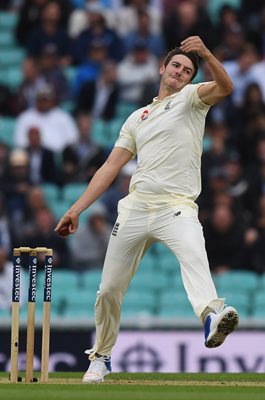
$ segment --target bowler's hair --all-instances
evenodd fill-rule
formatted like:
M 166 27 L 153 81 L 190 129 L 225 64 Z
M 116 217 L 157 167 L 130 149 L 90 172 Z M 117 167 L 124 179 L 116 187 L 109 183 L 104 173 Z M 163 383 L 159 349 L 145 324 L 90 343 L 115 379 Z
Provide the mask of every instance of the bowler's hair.
M 199 65 L 199 58 L 196 52 L 195 51 L 187 52 L 182 51 L 180 47 L 177 47 L 173 49 L 166 55 L 164 62 L 164 66 L 166 67 L 174 56 L 180 54 L 185 56 L 189 58 L 193 64 L 194 68 L 194 72 L 191 78 L 192 81 L 197 74 Z

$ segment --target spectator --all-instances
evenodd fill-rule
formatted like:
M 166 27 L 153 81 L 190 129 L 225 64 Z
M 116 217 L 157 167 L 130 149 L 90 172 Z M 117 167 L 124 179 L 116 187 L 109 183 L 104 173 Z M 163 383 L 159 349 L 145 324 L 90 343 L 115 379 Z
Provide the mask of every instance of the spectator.
M 52 44 L 48 44 L 48 45 L 44 47 L 40 55 L 39 61 L 40 79 L 49 84 L 53 87 L 57 95 L 57 99 L 59 104 L 65 101 L 71 100 L 71 91 L 70 86 L 61 66 L 59 62 L 58 51 L 56 47 Z
M 31 184 L 39 184 L 47 182 L 56 183 L 57 181 L 57 174 L 55 162 L 55 156 L 53 152 L 42 145 L 41 133 L 39 128 L 33 126 L 28 129 L 28 145 L 26 149 L 28 153 L 29 157 L 29 176 Z
M 261 127 L 265 124 L 260 123 L 262 114 L 265 114 L 265 104 L 262 99 L 262 94 L 259 86 L 255 83 L 251 83 L 247 85 L 243 94 L 243 100 L 240 106 L 233 107 L 234 119 L 233 125 L 235 134 L 234 139 L 234 144 L 240 154 L 243 164 L 247 164 L 252 163 L 254 155 L 256 143 L 262 133 L 263 128 Z
M 3 116 L 14 116 L 16 113 L 16 102 L 14 94 L 12 92 L 8 86 L 2 83 L 0 83 L 0 117 Z
M 20 242 L 20 246 L 43 247 L 52 248 L 54 256 L 53 259 L 53 265 L 56 269 L 63 268 L 63 269 L 70 268 L 71 264 L 71 260 L 67 243 L 65 239 L 58 237 L 54 231 L 55 221 L 54 217 L 50 209 L 46 207 L 47 208 L 42 208 L 36 211 L 35 216 L 34 228 L 29 232 L 26 226 L 24 233 L 23 228 L 24 227 L 20 227 L 21 231 Z M 42 261 L 44 261 L 44 253 L 43 257 Z
M 256 152 L 252 162 L 248 167 L 248 174 L 249 182 L 251 189 L 251 195 L 252 193 L 250 204 L 252 208 L 254 215 L 256 214 L 256 205 L 259 201 L 259 198 L 265 194 L 265 136 L 262 136 L 257 142 L 256 148 Z
M 221 206 L 216 206 L 213 210 L 210 218 L 204 226 L 205 242 L 211 271 L 217 275 L 229 270 L 240 269 L 242 263 L 241 256 L 242 252 L 241 251 L 244 240 L 244 226 L 235 219 L 232 210 L 228 207 L 223 205 Z
M 0 183 L 1 181 L 2 183 L 5 178 L 5 174 L 7 170 L 8 166 L 9 158 L 9 153 L 10 151 L 6 143 L 0 141 Z
M 151 26 L 151 19 L 149 14 L 145 11 L 141 11 L 138 15 L 137 24 L 137 28 L 127 33 L 124 39 L 126 54 L 132 50 L 134 43 L 141 40 L 146 41 L 150 53 L 160 59 L 165 55 L 166 48 L 163 36 L 159 34 L 152 33 Z
M 238 139 L 237 144 L 240 154 L 242 158 L 242 162 L 249 165 L 252 164 L 256 154 L 256 147 L 259 140 L 261 138 L 265 135 L 265 104 L 262 99 L 261 90 L 257 84 L 252 84 L 248 86 L 246 91 L 242 107 L 239 108 L 239 116 L 238 123 L 240 130 Z
M 24 216 L 25 205 L 26 201 L 27 193 L 30 187 L 29 172 L 29 159 L 27 154 L 25 150 L 19 149 L 13 149 L 10 153 L 9 161 L 7 169 L 4 178 L 2 182 L 2 190 L 5 196 L 6 200 L 6 205 L 8 214 L 13 228 L 16 233 L 21 229 L 21 224 L 23 224 Z
M 263 0 L 256 0 L 249 2 L 243 0 L 240 9 L 241 18 L 243 22 L 244 28 L 247 32 L 249 42 L 250 41 L 256 45 L 263 58 L 265 54 L 265 46 L 264 42 L 265 32 L 265 9 Z
M 120 2 L 120 0 L 108 1 L 108 5 L 104 1 L 90 0 L 83 0 L 81 5 L 73 11 L 69 19 L 69 24 L 68 31 L 71 38 L 75 38 L 83 31 L 89 27 L 89 20 L 88 13 L 93 11 L 93 9 L 100 12 L 104 17 L 106 21 L 107 28 L 115 28 L 115 16 L 120 8 L 118 4 L 114 4 Z
M 263 101 L 261 88 L 260 87 L 257 83 L 249 83 L 245 89 L 242 104 L 238 106 L 239 110 L 240 116 L 242 120 L 242 128 L 247 125 L 252 121 L 254 114 L 255 116 L 258 112 L 265 113 L 265 102 Z
M 252 83 L 256 83 L 259 87 L 261 91 L 262 95 L 263 102 L 265 103 L 265 85 L 264 81 L 265 67 L 265 61 L 262 59 L 257 63 L 253 65 L 250 69 L 250 80 Z
M 231 26 L 240 24 L 239 13 L 237 9 L 227 2 L 222 5 L 219 9 L 218 15 L 218 19 L 216 22 L 216 30 L 217 36 L 219 39 L 219 43 L 223 42 L 225 33 L 226 32 L 230 30 Z
M 202 184 L 204 189 L 200 195 L 198 199 L 198 203 L 200 207 L 200 219 L 203 223 L 208 218 L 213 206 L 214 199 L 218 196 L 223 193 L 227 193 L 228 187 L 227 177 L 225 170 L 223 166 L 215 166 L 217 167 L 212 167 L 208 173 L 207 177 Z
M 244 96 L 245 91 L 247 87 L 251 80 L 251 73 L 250 75 L 251 68 L 258 60 L 258 56 L 256 48 L 252 44 L 246 44 L 240 53 L 237 59 L 230 61 L 224 62 L 223 64 L 234 84 L 234 90 L 231 96 L 234 104 L 237 106 L 241 106 L 243 102 Z
M 48 207 L 46 201 L 43 191 L 40 186 L 32 186 L 27 193 L 24 213 L 24 217 L 23 228 L 20 234 L 18 232 L 17 239 L 18 241 L 23 240 L 23 235 L 33 235 L 34 233 L 36 216 L 39 210 L 45 209 Z
M 141 105 L 151 101 L 154 95 L 159 78 L 157 71 L 157 67 L 158 67 L 156 58 L 149 52 L 146 42 L 141 41 L 135 43 L 131 52 L 118 64 L 118 81 L 120 85 L 120 99 L 121 101 L 137 105 Z
M 265 254 L 264 250 L 265 246 L 265 196 L 263 193 L 256 202 L 255 207 L 255 213 L 252 227 L 246 233 L 245 237 L 244 260 L 244 267 L 259 274 L 263 274 L 265 271 Z
M 104 42 L 100 40 L 96 40 L 90 43 L 90 48 L 88 49 L 87 58 L 85 62 L 78 68 L 75 79 L 73 83 L 73 94 L 75 98 L 77 98 L 81 89 L 82 85 L 89 81 L 92 82 L 99 78 L 102 71 L 102 68 L 106 61 L 107 57 L 107 50 Z
M 102 68 L 102 72 L 96 80 L 89 80 L 82 85 L 78 96 L 76 109 L 77 113 L 89 112 L 94 118 L 100 118 L 105 120 L 109 120 L 115 117 L 117 103 L 119 99 L 119 88 L 117 78 L 117 68 L 115 63 L 111 61 L 107 61 Z
M 259 235 L 257 235 L 255 230 L 252 230 L 254 238 L 250 241 L 251 242 L 246 244 L 246 248 L 244 252 L 244 264 L 243 268 L 256 272 L 256 273 L 261 275 L 265 273 L 265 254 L 264 250 L 265 246 L 265 235 L 264 231 Z
M 257 229 L 259 233 L 265 233 L 265 191 L 263 191 L 257 199 L 255 212 L 253 222 L 253 226 Z
M 1 194 L 0 195 L 0 248 L 2 248 L 6 252 L 8 256 L 11 256 L 14 240 L 14 231 L 12 223 L 8 215 L 5 198 L 3 193 Z
M 226 125 L 220 122 L 213 122 L 207 125 L 207 133 L 210 139 L 210 145 L 209 149 L 203 152 L 202 159 L 202 178 L 205 183 L 211 173 L 212 169 L 218 167 L 222 168 L 224 165 L 227 158 L 227 142 L 229 138 L 229 133 L 228 129 Z
M 168 50 L 180 45 L 180 42 L 187 37 L 197 35 L 201 37 L 209 49 L 213 49 L 216 42 L 215 31 L 209 18 L 204 9 L 195 2 L 191 0 L 174 3 L 174 7 L 169 14 L 165 16 L 163 24 L 163 32 Z
M 15 32 L 16 38 L 18 42 L 21 46 L 25 46 L 27 42 L 29 35 L 33 29 L 39 26 L 41 19 L 41 14 L 44 7 L 48 2 L 50 0 L 27 0 L 22 3 L 22 6 L 18 15 L 18 21 Z
M 241 214 L 243 219 L 247 216 L 247 212 L 251 211 L 252 202 L 251 201 L 250 190 L 250 186 L 247 177 L 247 175 L 242 164 L 239 153 L 233 150 L 228 153 L 226 162 L 224 168 L 225 168 L 227 184 L 228 184 L 227 191 L 230 196 L 234 199 L 234 203 L 237 210 L 241 210 Z
M 36 99 L 38 88 L 44 84 L 44 80 L 40 77 L 39 73 L 39 69 L 36 60 L 31 59 L 27 57 L 23 62 L 22 68 L 23 74 L 23 79 L 21 85 L 18 87 L 16 95 L 17 99 L 17 110 L 18 114 L 26 110 L 27 109 L 32 108 L 36 106 Z
M 106 21 L 102 12 L 102 9 L 94 6 L 89 6 L 87 15 L 89 21 L 88 28 L 81 32 L 77 37 L 74 42 L 74 49 L 75 63 L 80 64 L 86 62 L 87 54 L 88 53 L 92 43 L 99 42 L 104 43 L 106 48 L 107 58 L 111 59 L 115 61 L 119 61 L 123 56 L 123 44 L 116 32 L 116 31 L 107 27 Z
M 262 0 L 255 0 L 251 1 L 247 0 L 241 0 L 240 13 L 241 19 L 243 20 L 244 26 L 249 32 L 253 31 L 258 33 L 260 30 L 260 16 L 264 5 L 264 1 Z
M 66 146 L 76 141 L 78 136 L 77 128 L 73 119 L 68 113 L 56 106 L 56 96 L 53 88 L 50 85 L 46 84 L 38 88 L 37 95 L 36 108 L 24 111 L 18 118 L 14 138 L 14 144 L 17 146 L 26 148 L 29 144 L 28 137 L 28 131 L 33 126 L 38 128 L 41 132 L 43 146 L 53 151 L 58 152 L 62 151 Z
M 224 61 L 232 61 L 237 59 L 242 52 L 246 44 L 246 39 L 244 30 L 242 26 L 238 23 L 233 23 L 225 30 L 223 36 L 223 40 L 219 43 L 221 44 L 215 48 L 215 54 L 219 60 Z
M 102 268 L 109 239 L 111 232 L 111 225 L 108 224 L 107 219 L 107 212 L 104 206 L 99 203 L 95 203 L 92 207 L 86 224 L 80 228 L 76 235 L 72 239 L 72 251 L 75 268 L 80 271 L 87 269 L 98 268 Z
M 26 46 L 28 38 L 32 31 L 40 25 L 42 12 L 44 8 L 51 0 L 26 0 L 22 2 L 22 6 L 19 12 L 18 17 L 18 23 L 16 27 L 15 35 L 18 42 L 21 46 Z M 60 6 L 61 14 L 61 19 L 60 21 L 63 26 L 66 27 L 70 14 L 72 10 L 71 2 L 68 0 L 52 0 Z
M 79 131 L 79 138 L 75 143 L 65 148 L 62 155 L 62 163 L 61 184 L 64 185 L 64 184 L 77 181 L 82 182 L 89 182 L 98 168 L 105 162 L 106 158 L 105 151 L 101 148 L 93 141 L 91 136 L 93 127 L 93 121 L 91 115 L 80 113 L 77 118 L 77 122 Z
M 51 1 L 46 4 L 43 8 L 41 15 L 41 20 L 40 24 L 32 30 L 28 38 L 27 45 L 27 51 L 29 57 L 39 57 L 45 46 L 50 44 L 54 45 L 57 49 L 58 54 L 61 65 L 69 65 L 71 62 L 71 43 L 66 30 L 62 27 L 61 22 L 61 10 L 59 4 L 55 1 Z
M 126 36 L 129 32 L 134 31 L 137 27 L 137 22 L 139 13 L 143 12 L 147 12 L 150 17 L 151 21 L 151 30 L 153 34 L 161 34 L 161 23 L 162 15 L 160 10 L 147 0 L 130 0 L 128 3 L 119 8 L 116 12 L 116 25 L 119 33 L 122 37 Z

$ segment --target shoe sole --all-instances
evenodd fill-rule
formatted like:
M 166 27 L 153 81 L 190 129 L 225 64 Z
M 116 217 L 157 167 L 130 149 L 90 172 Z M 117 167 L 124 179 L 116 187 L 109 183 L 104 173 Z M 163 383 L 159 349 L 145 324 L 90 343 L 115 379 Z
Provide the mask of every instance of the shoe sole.
M 228 335 L 234 331 L 237 326 L 239 322 L 239 317 L 237 313 L 235 311 L 231 310 L 232 311 L 227 312 L 220 321 L 216 329 L 216 331 L 213 335 L 209 340 L 205 342 L 205 346 L 208 348 L 214 348 L 220 346 L 225 340 Z

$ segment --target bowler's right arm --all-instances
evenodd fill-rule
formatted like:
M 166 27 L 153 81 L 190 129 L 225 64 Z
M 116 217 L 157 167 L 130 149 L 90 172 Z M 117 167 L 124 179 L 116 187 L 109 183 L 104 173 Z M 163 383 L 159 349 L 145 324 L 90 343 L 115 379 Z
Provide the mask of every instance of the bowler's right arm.
M 114 148 L 106 161 L 98 170 L 90 182 L 86 190 L 64 215 L 56 226 L 55 230 L 59 235 L 64 236 L 75 233 L 78 227 L 78 223 L 79 215 L 99 198 L 109 187 L 114 180 L 118 175 L 121 169 L 132 157 L 132 152 L 125 148 L 121 147 L 114 147 Z

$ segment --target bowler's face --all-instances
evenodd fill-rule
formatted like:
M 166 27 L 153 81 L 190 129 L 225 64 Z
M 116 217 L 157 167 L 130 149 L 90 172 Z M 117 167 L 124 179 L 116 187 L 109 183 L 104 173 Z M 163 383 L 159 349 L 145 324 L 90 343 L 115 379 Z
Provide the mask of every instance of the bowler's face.
M 179 91 L 186 85 L 190 82 L 194 72 L 194 67 L 192 62 L 189 58 L 182 54 L 174 55 L 166 67 L 164 65 L 160 68 L 161 82 L 170 92 L 175 92 Z

